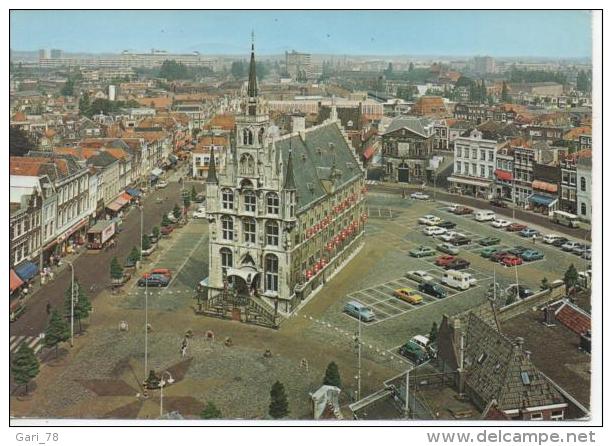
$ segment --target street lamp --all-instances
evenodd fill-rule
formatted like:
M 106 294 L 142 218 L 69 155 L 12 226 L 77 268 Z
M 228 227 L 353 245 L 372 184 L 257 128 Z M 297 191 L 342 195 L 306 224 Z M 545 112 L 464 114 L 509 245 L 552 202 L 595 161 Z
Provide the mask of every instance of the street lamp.
M 160 419 L 163 415 L 163 389 L 166 384 L 171 384 L 175 382 L 175 381 L 169 371 L 163 371 L 161 375 L 161 380 L 159 384 L 160 388 Z M 168 377 L 167 381 L 163 379 L 166 374 Z
M 71 270 L 71 323 L 70 327 L 71 335 L 70 343 L 71 347 L 73 347 L 74 341 L 74 268 L 72 262 L 65 260 L 66 262 L 69 266 Z

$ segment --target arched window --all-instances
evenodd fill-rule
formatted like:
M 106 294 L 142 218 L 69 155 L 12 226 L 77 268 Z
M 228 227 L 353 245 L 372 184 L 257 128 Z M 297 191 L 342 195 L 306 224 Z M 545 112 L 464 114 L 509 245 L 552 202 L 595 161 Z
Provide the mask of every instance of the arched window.
M 279 197 L 277 193 L 271 192 L 269 193 L 268 193 L 266 197 L 267 201 L 267 213 L 269 214 L 273 214 L 277 215 L 279 212 Z
M 240 174 L 245 175 L 254 175 L 255 173 L 255 162 L 253 157 L 249 154 L 243 154 L 240 159 Z
M 273 246 L 278 246 L 279 242 L 279 224 L 275 221 L 268 221 L 265 226 L 266 238 L 266 244 Z
M 583 201 L 583 203 L 581 203 L 581 215 L 586 215 L 586 205 Z
M 227 273 L 227 269 L 233 267 L 233 256 L 231 250 L 228 248 L 221 248 L 220 252 L 221 262 L 222 271 L 224 275 Z
M 233 221 L 231 217 L 227 216 L 223 216 L 221 219 L 222 227 L 222 238 L 225 240 L 233 240 L 234 236 L 234 232 Z
M 265 290 L 267 291 L 278 292 L 278 259 L 275 255 L 271 254 L 267 254 L 265 257 Z
M 256 237 L 256 223 L 255 219 L 251 218 L 243 219 L 243 226 L 244 242 L 249 243 L 255 243 Z
M 246 145 L 252 145 L 253 143 L 253 134 L 252 130 L 246 128 L 244 129 L 243 130 L 243 144 Z
M 243 195 L 244 201 L 244 210 L 248 212 L 255 212 L 256 208 L 256 196 L 253 190 L 245 190 Z
M 586 179 L 585 177 L 581 177 L 580 182 L 581 187 L 581 191 L 586 191 Z
M 263 139 L 265 131 L 263 127 L 259 130 L 258 135 L 258 143 L 261 144 L 263 143 Z
M 234 195 L 231 189 L 223 189 L 222 192 L 222 203 L 223 209 L 233 209 L 234 197 Z

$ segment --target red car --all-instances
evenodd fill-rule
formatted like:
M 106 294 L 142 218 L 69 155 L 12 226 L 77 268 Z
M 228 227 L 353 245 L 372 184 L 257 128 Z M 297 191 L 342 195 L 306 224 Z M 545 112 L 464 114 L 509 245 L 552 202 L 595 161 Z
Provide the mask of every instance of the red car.
M 165 276 L 169 279 L 173 278 L 172 277 L 172 274 L 170 270 L 171 269 L 165 268 L 155 268 L 157 269 L 153 269 L 149 274 L 161 275 Z
M 474 212 L 473 209 L 472 209 L 468 207 L 459 207 L 453 212 L 457 215 L 464 215 L 471 214 Z
M 490 257 L 490 260 L 496 262 L 501 262 L 506 256 L 510 255 L 508 252 L 504 251 L 494 252 Z
M 509 232 L 517 232 L 527 228 L 527 226 L 522 224 L 516 223 L 512 223 L 505 229 Z
M 500 262 L 506 266 L 514 266 L 521 265 L 524 261 L 519 257 L 512 255 L 506 255 Z
M 164 236 L 170 235 L 173 231 L 173 227 L 171 226 L 163 226 L 160 231 L 162 235 L 166 235 Z
M 444 255 L 436 258 L 435 263 L 438 266 L 446 267 L 448 264 L 456 259 L 456 257 L 451 255 Z

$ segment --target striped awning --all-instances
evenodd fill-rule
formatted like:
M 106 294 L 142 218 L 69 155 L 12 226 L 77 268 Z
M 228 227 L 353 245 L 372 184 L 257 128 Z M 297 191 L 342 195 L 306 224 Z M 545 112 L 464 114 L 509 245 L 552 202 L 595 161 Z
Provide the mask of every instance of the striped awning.
M 533 189 L 537 189 L 555 193 L 558 189 L 556 184 L 546 182 L 537 180 L 536 180 L 532 182 L 532 187 Z
M 9 277 L 10 291 L 11 292 L 13 292 L 18 288 L 24 283 L 14 270 L 15 269 L 10 269 Z

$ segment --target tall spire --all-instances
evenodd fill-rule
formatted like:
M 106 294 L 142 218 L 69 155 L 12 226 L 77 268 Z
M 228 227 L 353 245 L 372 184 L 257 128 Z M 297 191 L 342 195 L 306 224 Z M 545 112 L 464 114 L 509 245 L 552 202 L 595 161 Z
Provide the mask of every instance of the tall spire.
M 207 184 L 217 184 L 218 182 L 217 176 L 216 173 L 216 167 L 214 153 L 214 148 L 211 148 L 211 153 L 208 171 L 207 180 L 206 179 Z
M 290 149 L 289 151 L 286 171 L 284 187 L 283 188 L 287 190 L 296 190 L 295 178 L 294 176 L 292 158 L 292 150 Z
M 251 54 L 249 70 L 248 89 L 248 97 L 251 99 L 257 97 L 257 86 L 256 71 L 256 67 L 254 49 L 254 32 L 252 32 L 252 39 Z

